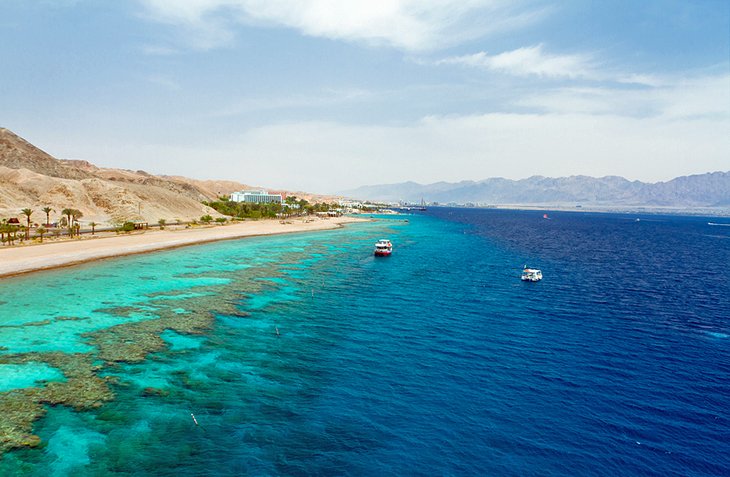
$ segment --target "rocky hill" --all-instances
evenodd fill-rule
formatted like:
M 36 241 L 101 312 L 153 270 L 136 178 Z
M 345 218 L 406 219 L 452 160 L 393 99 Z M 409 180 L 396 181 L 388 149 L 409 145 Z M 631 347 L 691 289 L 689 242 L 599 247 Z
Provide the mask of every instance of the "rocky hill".
M 25 169 L 40 173 L 48 176 L 67 179 L 83 179 L 91 177 L 87 172 L 58 160 L 5 128 L 0 128 L 0 165 L 12 169 Z
M 576 205 L 618 207 L 726 208 L 730 205 L 730 172 L 714 172 L 703 174 L 679 177 L 666 182 L 650 183 L 628 180 L 622 177 L 612 176 L 597 178 L 585 176 L 575 176 L 556 178 L 536 176 L 521 180 L 510 180 L 502 178 L 492 178 L 479 181 L 464 181 L 457 183 L 442 182 L 425 185 L 409 182 L 397 184 L 366 186 L 342 193 L 347 196 L 374 200 L 419 202 L 422 198 L 428 202 L 494 205 Z
M 127 220 L 157 223 L 159 219 L 188 221 L 209 214 L 215 218 L 221 215 L 201 203 L 244 189 L 259 188 L 228 180 L 199 180 L 176 176 L 156 176 L 141 170 L 136 171 L 98 167 L 88 161 L 80 160 L 58 159 L 31 144 L 8 129 L 0 128 L 0 219 L 19 216 L 21 209 L 30 208 L 34 210 L 33 221 L 37 223 L 45 223 L 45 214 L 40 210 L 47 205 L 57 211 L 51 214 L 52 222 L 60 217 L 60 211 L 67 207 L 83 211 L 82 223 L 93 221 L 100 224 L 108 224 Z M 299 192 L 275 191 L 271 192 L 293 195 L 314 202 L 334 200 L 338 197 Z
M 82 222 L 110 223 L 127 220 L 138 220 L 155 223 L 160 219 L 173 220 L 188 220 L 209 214 L 215 217 L 219 215 L 212 209 L 203 205 L 201 201 L 215 199 L 217 192 L 230 193 L 248 187 L 243 184 L 227 181 L 207 187 L 194 181 L 182 178 L 154 176 L 143 171 L 99 168 L 86 161 L 59 160 L 31 144 L 7 129 L 0 128 L 0 218 L 16 217 L 22 208 L 32 208 L 35 212 L 31 220 L 41 223 L 46 220 L 41 208 L 51 206 L 56 212 L 51 215 L 52 221 L 60 217 L 60 211 L 66 208 L 80 209 L 84 215 Z

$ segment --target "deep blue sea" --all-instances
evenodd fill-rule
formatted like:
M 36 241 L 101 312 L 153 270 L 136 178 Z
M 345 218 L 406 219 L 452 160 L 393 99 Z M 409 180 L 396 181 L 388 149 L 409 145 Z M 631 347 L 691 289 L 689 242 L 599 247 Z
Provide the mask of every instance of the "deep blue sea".
M 8 452 L 0 461 L 0 475 L 92 475 L 230 476 L 250 475 L 707 476 L 730 475 L 730 227 L 708 226 L 708 221 L 730 223 L 730 219 L 556 212 L 521 211 L 433 208 L 423 214 L 377 217 L 375 221 L 333 231 L 229 241 L 107 261 L 2 280 L 0 292 L 0 354 L 45 351 L 97 353 L 84 333 L 121 324 L 153 320 L 165 313 L 214 315 L 212 327 L 201 334 L 162 333 L 167 346 L 138 363 L 99 364 L 99 375 L 115 377 L 114 400 L 95 410 L 77 411 L 58 404 L 33 425 L 42 445 Z M 43 362 L 0 366 L 0 392 L 66 379 L 56 369 Z M 391 258 L 372 257 L 373 243 L 387 237 L 395 244 Z M 518 279 L 523 265 L 542 268 L 544 280 L 525 284 Z M 150 386 L 165 392 L 144 392 Z

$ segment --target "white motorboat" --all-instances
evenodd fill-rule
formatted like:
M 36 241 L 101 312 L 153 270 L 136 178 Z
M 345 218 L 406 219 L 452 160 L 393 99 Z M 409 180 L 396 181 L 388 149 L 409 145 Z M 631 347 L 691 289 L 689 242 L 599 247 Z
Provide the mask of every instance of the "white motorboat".
M 521 279 L 522 281 L 537 282 L 543 279 L 542 274 L 540 269 L 529 268 L 525 266 L 522 272 Z

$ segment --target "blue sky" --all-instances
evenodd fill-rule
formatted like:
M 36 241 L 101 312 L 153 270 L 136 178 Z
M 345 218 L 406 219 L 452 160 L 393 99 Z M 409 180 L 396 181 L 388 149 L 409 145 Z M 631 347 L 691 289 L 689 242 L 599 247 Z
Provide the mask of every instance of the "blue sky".
M 497 176 L 516 179 L 536 175 L 618 175 L 648 181 L 666 180 L 679 175 L 730 169 L 730 3 L 724 0 L 561 1 L 519 0 L 141 0 L 124 2 L 72 0 L 0 0 L 0 123 L 58 157 L 88 160 L 99 165 L 194 177 L 230 179 L 268 187 L 332 192 L 369 184 L 414 180 L 420 182 L 475 180 Z

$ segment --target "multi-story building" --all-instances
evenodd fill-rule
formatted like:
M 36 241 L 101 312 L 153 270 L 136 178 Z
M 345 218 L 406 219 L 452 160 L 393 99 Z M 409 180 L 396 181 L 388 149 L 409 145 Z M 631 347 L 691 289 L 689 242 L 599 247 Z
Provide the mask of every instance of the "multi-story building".
M 236 202 L 240 202 L 255 203 L 259 204 L 264 203 L 282 203 L 282 194 L 270 194 L 264 190 L 248 190 L 246 191 L 235 192 L 230 195 L 230 200 Z

